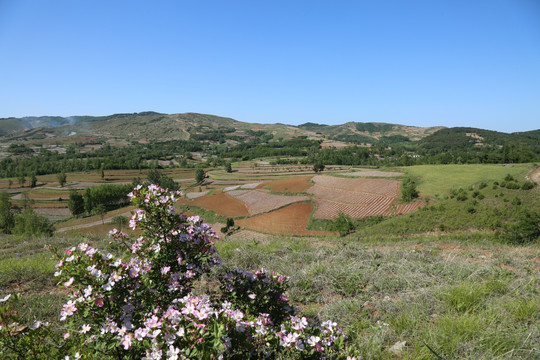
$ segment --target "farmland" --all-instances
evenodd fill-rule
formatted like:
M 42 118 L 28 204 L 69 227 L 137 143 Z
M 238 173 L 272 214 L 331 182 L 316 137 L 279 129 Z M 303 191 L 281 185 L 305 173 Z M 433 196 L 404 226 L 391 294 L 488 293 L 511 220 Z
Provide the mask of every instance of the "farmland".
M 195 184 L 195 170 L 172 169 L 162 170 L 163 174 L 177 181 L 186 194 L 179 202 L 189 213 L 196 213 L 198 209 L 217 214 L 216 222 L 223 222 L 225 218 L 233 218 L 246 229 L 275 234 L 292 235 L 308 235 L 311 230 L 332 231 L 331 226 L 315 227 L 309 223 L 316 220 L 333 221 L 342 213 L 357 221 L 379 216 L 387 219 L 384 223 L 392 224 L 401 223 L 401 215 L 413 213 L 430 202 L 429 210 L 443 205 L 444 197 L 459 187 L 470 188 L 480 183 L 500 180 L 508 174 L 526 179 L 532 176 L 531 165 L 467 165 L 415 166 L 397 169 L 372 169 L 366 168 L 330 167 L 322 174 L 316 174 L 311 169 L 301 165 L 293 166 L 271 165 L 262 161 L 256 166 L 249 162 L 236 164 L 232 174 L 219 169 L 208 169 L 207 178 L 203 184 Z M 97 233 L 92 227 L 103 227 L 111 218 L 120 214 L 127 215 L 131 209 L 119 209 L 105 215 L 103 219 L 96 215 L 78 219 L 71 219 L 67 204 L 70 190 L 81 191 L 88 187 L 107 183 L 126 184 L 146 176 L 149 171 L 116 170 L 107 172 L 103 178 L 96 173 L 69 173 L 64 187 L 59 186 L 54 176 L 48 175 L 38 178 L 38 187 L 30 188 L 0 180 L 0 186 L 9 191 L 15 205 L 33 207 L 39 213 L 56 222 L 55 227 L 60 230 L 86 224 L 79 230 L 90 233 Z M 419 199 L 404 203 L 400 200 L 400 181 L 406 174 L 418 180 Z M 276 219 L 283 219 L 287 217 L 295 218 L 295 226 L 274 226 Z M 292 209 L 299 210 L 292 217 Z M 455 228 L 446 224 L 445 228 Z
M 540 259 L 538 243 L 519 245 L 507 243 L 501 235 L 506 223 L 517 223 L 520 212 L 540 207 L 539 189 L 508 189 L 500 185 L 509 174 L 520 184 L 534 176 L 534 165 L 492 166 L 451 165 L 410 167 L 391 169 L 334 167 L 317 174 L 304 166 L 257 164 L 235 164 L 233 173 L 208 167 L 203 184 L 195 184 L 195 170 L 168 169 L 162 172 L 178 181 L 186 195 L 179 200 L 177 208 L 189 214 L 202 214 L 222 236 L 217 246 L 225 264 L 252 270 L 263 267 L 291 276 L 290 298 L 295 305 L 311 318 L 321 319 L 332 318 L 345 327 L 365 358 L 396 359 L 434 359 L 429 346 L 446 359 L 536 359 L 539 354 L 536 345 L 540 340 L 538 311 Z M 9 236 L 0 237 L 0 298 L 15 291 L 24 294 L 21 313 L 26 320 L 37 318 L 55 321 L 64 294 L 54 286 L 54 263 L 46 247 L 68 248 L 83 239 L 95 246 L 118 253 L 118 246 L 110 243 L 105 234 L 115 226 L 110 222 L 114 216 L 128 216 L 134 207 L 117 208 L 101 216 L 70 217 L 66 203 L 71 189 L 82 191 L 89 186 L 111 183 L 130 183 L 134 177 L 146 177 L 147 171 L 116 171 L 106 172 L 104 179 L 94 173 L 70 173 L 65 187 L 60 187 L 53 176 L 39 177 L 36 189 L 3 182 L 1 186 L 10 191 L 14 203 L 31 207 L 55 221 L 56 234 L 53 238 L 25 239 Z M 400 200 L 401 182 L 407 175 L 418 181 L 419 199 L 406 203 Z M 350 216 L 357 229 L 342 237 L 331 226 L 340 213 Z M 220 232 L 227 217 L 235 220 L 234 230 L 226 234 Z M 393 344 L 406 341 L 399 355 L 390 350 Z M 140 234 L 124 229 L 133 239 Z

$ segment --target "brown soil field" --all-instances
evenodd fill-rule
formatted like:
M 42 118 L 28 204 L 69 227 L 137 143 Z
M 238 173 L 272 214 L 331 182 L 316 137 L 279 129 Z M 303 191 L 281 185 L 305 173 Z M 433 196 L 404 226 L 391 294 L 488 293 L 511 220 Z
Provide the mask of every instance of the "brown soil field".
M 421 207 L 425 204 L 425 202 L 420 200 L 421 201 L 417 201 L 406 204 L 397 204 L 395 209 L 392 215 L 400 215 L 408 213 L 416 210 Z
M 365 170 L 361 169 L 358 171 L 349 173 L 345 173 L 342 175 L 357 177 L 395 177 L 403 175 L 403 173 L 397 172 L 387 172 L 375 170 Z
M 386 216 L 403 214 L 414 211 L 419 207 L 423 205 L 423 200 L 408 204 L 395 204 L 399 198 L 399 190 L 400 182 L 395 180 L 358 178 L 354 179 L 333 177 L 326 175 L 318 175 L 313 178 L 315 185 L 307 191 L 313 194 L 317 204 L 317 208 L 314 214 L 314 218 L 329 219 L 335 219 L 341 212 L 353 218 L 362 218 L 374 216 Z
M 313 205 L 309 203 L 297 203 L 285 207 L 275 211 L 250 218 L 237 220 L 236 223 L 241 226 L 249 229 L 261 232 L 273 234 L 294 235 L 331 235 L 332 232 L 308 230 L 306 228 L 310 215 L 313 210 Z
M 69 198 L 69 190 L 67 189 L 63 190 L 34 188 L 27 192 L 29 198 L 37 200 L 57 200 L 60 196 L 64 199 Z M 22 194 L 14 197 L 14 199 L 22 199 Z
M 37 209 L 49 209 L 68 208 L 67 202 L 65 201 L 55 201 L 57 202 L 51 201 L 46 202 L 42 201 L 37 201 L 32 204 L 31 205 L 32 208 Z M 12 202 L 18 206 L 22 206 L 22 202 Z
M 245 203 L 250 215 L 255 215 L 271 211 L 282 207 L 292 203 L 310 200 L 310 198 L 306 196 L 290 196 L 269 194 L 263 190 L 234 190 L 227 193 Z
M 324 140 L 321 144 L 321 148 L 323 149 L 336 148 L 338 149 L 343 148 L 348 146 L 352 146 L 350 144 L 340 141 L 328 140 Z
M 197 198 L 187 204 L 196 206 L 217 212 L 217 213 L 227 217 L 241 217 L 250 215 L 248 209 L 245 204 L 241 201 L 226 193 L 221 192 L 216 194 L 208 196 Z
M 257 187 L 260 188 L 267 188 L 272 191 L 279 192 L 290 192 L 294 193 L 299 192 L 304 192 L 314 185 L 309 181 L 314 176 L 299 176 L 294 178 L 269 181 L 264 182 Z
M 35 212 L 39 214 L 46 215 L 68 216 L 72 215 L 71 214 L 68 208 L 52 208 L 48 207 L 50 208 L 39 208 L 35 209 Z
M 320 186 L 332 189 L 340 189 L 349 191 L 369 193 L 390 196 L 397 196 L 398 192 L 399 192 L 400 182 L 396 180 L 376 179 L 354 178 L 340 178 L 327 175 L 317 175 L 312 179 L 316 186 Z
M 308 191 L 315 195 L 315 199 L 322 199 L 354 205 L 367 206 L 376 203 L 382 203 L 389 205 L 398 199 L 397 194 L 393 196 L 369 193 L 369 192 L 350 191 L 337 188 L 322 187 L 318 185 Z
M 536 170 L 535 170 L 533 174 L 531 176 L 532 181 L 536 182 L 536 183 L 540 184 L 540 168 Z
M 184 196 L 189 199 L 193 199 L 201 197 L 206 195 L 210 191 L 204 191 L 200 192 L 194 191 L 196 192 L 192 192 L 184 193 Z
M 374 203 L 366 205 L 348 204 L 322 199 L 317 199 L 317 209 L 314 214 L 314 218 L 327 219 L 333 219 L 337 218 L 340 212 L 353 218 L 362 218 L 374 216 L 386 216 L 391 214 L 393 209 L 392 208 L 391 203 Z

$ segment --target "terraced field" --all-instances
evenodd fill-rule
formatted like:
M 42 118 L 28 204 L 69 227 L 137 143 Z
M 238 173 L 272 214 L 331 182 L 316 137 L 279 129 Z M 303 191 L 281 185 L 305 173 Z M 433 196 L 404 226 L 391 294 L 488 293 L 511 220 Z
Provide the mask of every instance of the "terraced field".
M 313 178 L 314 186 L 306 191 L 312 194 L 318 206 L 313 216 L 322 219 L 335 219 L 341 212 L 353 218 L 362 218 L 376 216 L 387 216 L 407 213 L 415 210 L 422 205 L 422 200 L 411 204 L 396 204 L 399 198 L 399 192 L 400 182 L 395 180 L 357 178 L 353 179 L 347 178 L 341 178 L 324 175 L 318 175 Z
M 271 194 L 263 190 L 234 190 L 226 193 L 243 202 L 247 207 L 250 215 L 255 215 L 265 213 L 293 203 L 310 200 L 310 198 L 306 196 L 293 196 L 277 195 Z

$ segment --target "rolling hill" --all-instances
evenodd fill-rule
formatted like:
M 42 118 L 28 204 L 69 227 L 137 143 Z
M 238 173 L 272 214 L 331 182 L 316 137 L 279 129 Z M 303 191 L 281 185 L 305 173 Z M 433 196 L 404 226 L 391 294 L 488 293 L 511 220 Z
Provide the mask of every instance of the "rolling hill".
M 55 140 L 74 136 L 81 137 L 113 138 L 131 141 L 136 140 L 166 140 L 177 139 L 186 140 L 192 138 L 199 139 L 204 134 L 207 138 L 211 134 L 226 135 L 216 137 L 232 139 L 239 141 L 259 136 L 270 135 L 275 139 L 287 139 L 300 136 L 305 136 L 311 139 L 329 139 L 353 143 L 373 143 L 384 137 L 398 136 L 407 141 L 418 141 L 444 127 L 424 128 L 394 124 L 349 122 L 341 125 L 324 125 L 308 123 L 297 126 L 282 124 L 262 124 L 242 122 L 229 118 L 212 115 L 193 113 L 171 114 L 163 114 L 155 112 L 142 112 L 129 114 L 117 114 L 106 116 L 77 116 L 65 117 L 49 116 L 0 119 L 0 135 L 7 140 L 34 140 L 55 138 Z

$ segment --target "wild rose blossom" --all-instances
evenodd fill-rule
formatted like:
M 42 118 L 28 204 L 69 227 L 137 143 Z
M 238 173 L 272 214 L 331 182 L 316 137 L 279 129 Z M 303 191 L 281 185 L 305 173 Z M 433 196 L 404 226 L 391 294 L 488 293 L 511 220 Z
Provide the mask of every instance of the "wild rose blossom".
M 195 296 L 191 291 L 193 282 L 213 267 L 221 263 L 214 244 L 217 238 L 213 230 L 198 216 L 187 217 L 174 211 L 174 201 L 181 193 L 170 193 L 155 185 L 144 188 L 138 185 L 129 195 L 140 208 L 134 212 L 129 227 L 139 228 L 142 234 L 130 247 L 132 257 L 124 260 L 98 250 L 85 243 L 70 249 L 57 265 L 60 280 L 71 285 L 73 298 L 64 305 L 60 313 L 67 326 L 78 323 L 69 319 L 75 315 L 83 318 L 82 324 L 72 334 L 89 337 L 84 341 L 102 341 L 113 342 L 113 346 L 133 358 L 154 359 L 187 359 L 185 349 L 196 348 L 200 354 L 210 354 L 215 358 L 226 359 L 230 350 L 245 351 L 246 357 L 252 351 L 284 351 L 302 354 L 308 351 L 316 358 L 330 358 L 331 353 L 345 359 L 344 349 L 337 345 L 343 334 L 334 322 L 327 321 L 316 327 L 289 305 L 286 293 L 289 277 L 262 269 L 251 272 L 235 269 L 220 277 L 222 297 Z M 110 236 L 124 244 L 128 235 L 113 229 Z M 73 280 L 75 273 L 80 274 Z

